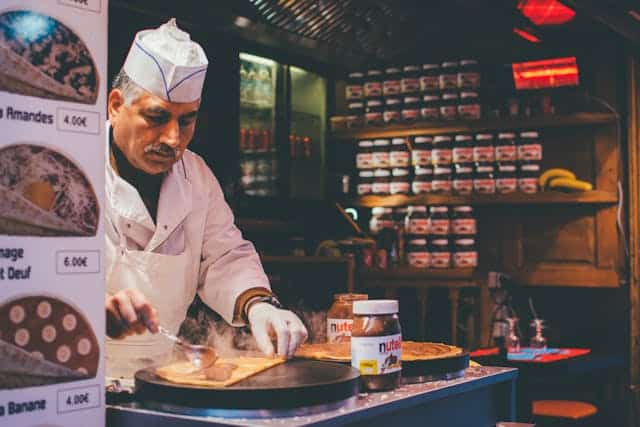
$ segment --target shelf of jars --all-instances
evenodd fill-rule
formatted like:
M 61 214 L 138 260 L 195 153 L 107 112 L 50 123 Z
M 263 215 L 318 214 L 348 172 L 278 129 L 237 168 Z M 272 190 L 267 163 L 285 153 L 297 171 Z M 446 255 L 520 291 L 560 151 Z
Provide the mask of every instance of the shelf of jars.
M 359 276 L 366 280 L 397 280 L 428 279 L 452 281 L 468 281 L 470 282 L 485 276 L 482 272 L 475 268 L 419 268 L 408 266 L 398 266 L 393 268 L 383 269 L 364 269 L 359 272 Z
M 591 126 L 614 123 L 616 118 L 612 113 L 592 112 L 580 112 L 569 114 L 540 116 L 536 117 L 498 118 L 460 121 L 418 122 L 410 124 L 333 130 L 332 134 L 335 139 L 352 140 L 371 138 L 384 138 L 423 135 L 430 135 L 454 133 L 475 132 L 508 129 L 515 130 L 529 128 L 541 128 L 587 126 Z
M 448 206 L 457 205 L 512 205 L 577 204 L 614 204 L 618 202 L 618 195 L 614 192 L 593 190 L 576 193 L 566 193 L 555 191 L 550 191 L 534 193 L 486 194 L 456 195 L 437 194 L 409 195 L 365 196 L 349 199 L 345 204 L 350 206 L 369 207 L 396 207 L 410 205 L 444 205 Z

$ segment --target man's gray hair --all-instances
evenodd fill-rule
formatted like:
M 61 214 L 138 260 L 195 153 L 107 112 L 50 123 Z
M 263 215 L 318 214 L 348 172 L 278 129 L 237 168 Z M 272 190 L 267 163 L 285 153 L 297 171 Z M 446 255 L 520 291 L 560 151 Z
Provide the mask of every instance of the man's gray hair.
M 115 77 L 112 84 L 112 89 L 119 89 L 124 97 L 125 105 L 129 106 L 136 100 L 144 93 L 145 93 L 145 89 L 141 87 L 132 80 L 129 77 L 122 68 Z

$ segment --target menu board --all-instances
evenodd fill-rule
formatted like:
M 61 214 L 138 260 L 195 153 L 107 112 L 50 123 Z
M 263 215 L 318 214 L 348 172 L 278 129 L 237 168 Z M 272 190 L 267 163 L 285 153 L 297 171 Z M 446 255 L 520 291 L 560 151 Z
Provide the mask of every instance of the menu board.
M 104 303 L 103 232 L 106 93 L 108 0 L 1 0 L 0 8 L 0 426 L 25 427 L 104 426 Z

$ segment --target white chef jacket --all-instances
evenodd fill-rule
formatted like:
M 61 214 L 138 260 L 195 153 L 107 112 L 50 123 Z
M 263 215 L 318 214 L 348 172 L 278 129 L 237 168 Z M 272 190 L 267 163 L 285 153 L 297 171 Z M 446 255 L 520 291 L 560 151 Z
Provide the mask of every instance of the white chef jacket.
M 162 182 L 157 209 L 157 225 L 152 219 L 137 190 L 130 184 L 115 173 L 109 161 L 106 162 L 106 237 L 115 246 L 120 245 L 120 234 L 126 239 L 126 247 L 130 250 L 148 251 L 168 255 L 179 255 L 188 249 L 194 262 L 188 263 L 184 275 L 186 282 L 184 299 L 175 303 L 176 310 L 183 311 L 181 318 L 186 317 L 186 310 L 198 291 L 201 300 L 234 326 L 242 326 L 241 319 L 234 319 L 234 309 L 237 297 L 249 289 L 259 287 L 271 289 L 258 256 L 252 244 L 243 238 L 241 233 L 234 223 L 233 215 L 225 200 L 219 183 L 201 157 L 187 149 L 181 160 L 175 163 Z

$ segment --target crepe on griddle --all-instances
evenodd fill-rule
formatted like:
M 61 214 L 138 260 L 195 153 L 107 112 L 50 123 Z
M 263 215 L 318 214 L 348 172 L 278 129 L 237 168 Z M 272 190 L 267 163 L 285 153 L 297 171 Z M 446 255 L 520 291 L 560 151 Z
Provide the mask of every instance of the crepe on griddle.
M 460 348 L 440 343 L 406 341 L 402 341 L 402 361 L 419 361 L 449 357 L 462 354 L 463 350 Z M 302 344 L 294 355 L 301 358 L 347 362 L 351 361 L 351 348 L 350 343 L 318 343 L 314 344 Z
M 162 379 L 178 384 L 217 388 L 226 387 L 285 362 L 286 359 L 282 358 L 251 357 L 241 356 L 242 357 L 224 358 L 220 358 L 216 360 L 215 364 L 229 364 L 238 366 L 232 372 L 231 377 L 223 381 L 219 381 L 208 379 L 203 370 L 198 369 L 190 362 L 186 361 L 173 363 L 162 367 L 156 368 L 155 374 Z
M 83 41 L 68 27 L 52 17 L 28 10 L 12 10 L 0 13 L 0 90 L 37 97 L 90 104 L 96 104 L 99 87 L 99 78 L 97 68 L 89 50 Z
M 0 234 L 13 235 L 58 236 L 94 236 L 97 232 L 99 216 L 99 207 L 96 194 L 89 180 L 82 170 L 66 156 L 51 148 L 32 144 L 14 144 L 0 149 L 0 197 L 3 201 L 0 205 Z

